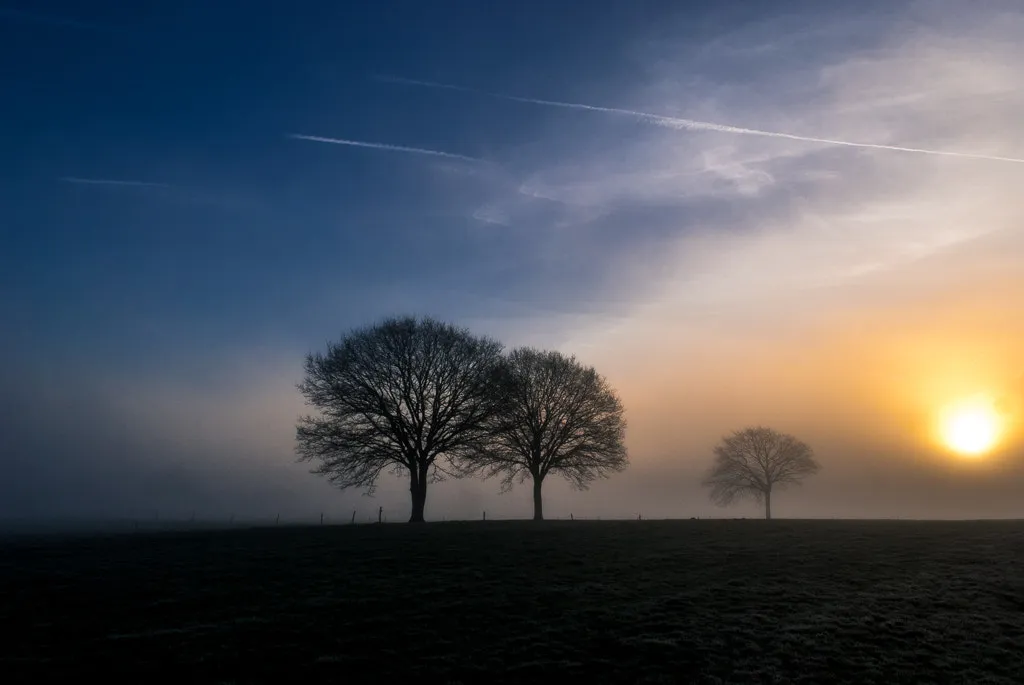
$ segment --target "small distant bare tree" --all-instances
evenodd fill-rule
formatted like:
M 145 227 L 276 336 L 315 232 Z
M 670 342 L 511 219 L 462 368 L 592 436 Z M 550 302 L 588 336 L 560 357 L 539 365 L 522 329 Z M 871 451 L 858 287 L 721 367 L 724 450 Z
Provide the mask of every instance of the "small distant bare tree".
M 338 343 L 330 343 L 326 352 L 307 355 L 304 380 L 298 386 L 308 404 L 316 408 L 320 415 L 300 417 L 297 430 L 299 460 L 317 462 L 314 472 L 323 475 L 340 488 L 360 487 L 372 494 L 380 474 L 385 470 L 409 474 L 412 505 L 410 522 L 423 522 L 428 483 L 452 474 L 442 463 L 452 466 L 469 453 L 477 453 L 490 433 L 490 420 L 496 411 L 497 399 L 492 389 L 501 361 L 502 344 L 448 324 L 425 318 L 390 318 L 381 323 L 351 332 Z
M 533 482 L 534 520 L 543 520 L 542 484 L 550 473 L 558 473 L 579 489 L 586 489 L 592 481 L 625 469 L 628 463 L 626 450 L 623 444 L 625 424 L 621 402 L 604 378 L 591 367 L 585 367 L 573 357 L 567 357 L 558 352 L 519 348 L 510 353 L 502 366 L 501 380 L 495 389 L 501 399 L 501 409 L 494 422 L 494 435 L 486 449 L 471 460 L 472 465 L 487 476 L 502 476 L 502 491 L 507 492 L 515 482 L 522 482 L 529 476 Z
M 792 484 L 798 484 L 805 478 L 818 472 L 820 465 L 815 461 L 813 451 L 808 445 L 791 435 L 780 433 L 769 428 L 758 426 L 738 431 L 726 437 L 714 448 L 715 462 L 703 484 L 710 489 L 711 499 L 720 506 L 726 506 L 743 497 L 752 497 L 758 502 L 765 502 L 765 519 L 771 519 L 771 498 L 773 490 Z

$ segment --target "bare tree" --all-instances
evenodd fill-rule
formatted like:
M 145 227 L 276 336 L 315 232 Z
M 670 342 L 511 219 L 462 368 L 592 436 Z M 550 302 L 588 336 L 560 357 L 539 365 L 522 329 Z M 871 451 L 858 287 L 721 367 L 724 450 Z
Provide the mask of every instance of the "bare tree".
M 592 481 L 625 469 L 628 463 L 626 450 L 623 444 L 625 424 L 621 402 L 602 376 L 594 368 L 582 366 L 574 357 L 567 357 L 557 352 L 520 348 L 510 353 L 502 366 L 501 382 L 496 386 L 502 408 L 494 423 L 494 436 L 484 451 L 476 455 L 470 463 L 487 477 L 502 476 L 502 491 L 506 492 L 516 483 L 532 477 L 535 520 L 543 520 L 542 484 L 550 473 L 558 473 L 579 489 L 586 489 Z
M 704 485 L 710 488 L 711 499 L 721 506 L 726 506 L 743 497 L 752 497 L 758 502 L 765 502 L 765 519 L 771 519 L 771 497 L 773 490 L 792 484 L 798 484 L 805 478 L 818 472 L 820 465 L 815 461 L 813 451 L 808 445 L 791 435 L 780 433 L 769 428 L 759 426 L 737 431 L 725 438 L 713 449 L 716 457 L 711 471 L 704 481 Z
M 338 343 L 330 343 L 326 352 L 307 355 L 304 381 L 298 385 L 308 404 L 316 408 L 320 415 L 300 417 L 297 430 L 299 460 L 316 462 L 314 471 L 341 488 L 364 488 L 371 495 L 382 471 L 409 474 L 412 505 L 410 522 L 423 522 L 428 483 L 456 473 L 455 465 L 467 454 L 479 452 L 489 433 L 489 422 L 496 410 L 497 399 L 492 389 L 501 360 L 502 344 L 430 318 L 401 317 L 351 332 Z

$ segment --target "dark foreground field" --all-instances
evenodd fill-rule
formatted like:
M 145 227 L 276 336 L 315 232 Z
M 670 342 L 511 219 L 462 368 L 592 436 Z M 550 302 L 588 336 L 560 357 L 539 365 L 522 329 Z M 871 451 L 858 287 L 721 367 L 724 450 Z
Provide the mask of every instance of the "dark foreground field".
M 402 524 L 22 539 L 0 547 L 0 620 L 8 635 L 0 644 L 0 682 L 47 682 L 105 674 L 104 681 L 260 682 L 485 683 L 524 682 L 727 683 L 1024 683 L 1024 523 L 885 523 L 722 521 Z

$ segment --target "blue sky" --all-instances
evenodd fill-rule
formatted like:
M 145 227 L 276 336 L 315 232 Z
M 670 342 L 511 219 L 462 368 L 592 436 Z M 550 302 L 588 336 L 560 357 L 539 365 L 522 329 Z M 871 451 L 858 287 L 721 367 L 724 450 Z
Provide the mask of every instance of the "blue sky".
M 6 78 L 10 104 L 3 113 L 4 128 L 13 134 L 6 148 L 3 194 L 9 242 L 4 268 L 12 276 L 18 328 L 45 340 L 70 326 L 93 355 L 116 339 L 118 357 L 159 341 L 167 327 L 205 336 L 202 348 L 287 330 L 299 336 L 330 331 L 366 317 L 378 306 L 360 307 L 348 318 L 349 298 L 421 307 L 447 291 L 531 302 L 571 302 L 601 283 L 603 261 L 593 243 L 612 249 L 649 240 L 642 230 L 624 235 L 619 226 L 598 227 L 585 249 L 565 251 L 554 265 L 510 230 L 487 230 L 486 195 L 563 155 L 599 150 L 598 136 L 643 138 L 647 132 L 586 116 L 464 93 L 441 92 L 378 81 L 377 74 L 433 79 L 512 93 L 615 103 L 616 93 L 648 69 L 635 44 L 662 21 L 686 16 L 692 9 L 669 3 L 587 5 L 572 3 L 493 6 L 461 1 L 438 8 L 414 2 L 362 6 L 315 2 L 285 13 L 275 4 L 238 6 L 189 2 L 133 9 L 120 3 L 3 5 L 3 61 L 20 66 Z M 456 163 L 439 170 L 439 158 L 319 145 L 285 138 L 291 132 L 419 147 L 488 159 L 492 165 Z M 758 18 L 736 10 L 699 15 L 686 32 L 699 39 Z M 542 232 L 565 211 L 541 200 L 520 210 L 530 230 Z M 161 184 L 156 186 L 71 183 L 66 178 Z
M 43 464 L 72 452 L 79 421 L 95 433 L 68 471 L 104 482 L 113 440 L 125 456 L 124 511 L 158 496 L 184 509 L 220 501 L 337 502 L 289 460 L 300 357 L 352 326 L 402 311 L 433 314 L 518 343 L 561 347 L 600 365 L 635 408 L 634 483 L 617 492 L 625 510 L 662 465 L 691 485 L 711 435 L 698 435 L 672 458 L 672 421 L 647 406 L 655 365 L 736 368 L 716 351 L 734 344 L 776 350 L 833 323 L 820 350 L 838 350 L 856 319 L 908 321 L 927 302 L 949 303 L 954 281 L 965 312 L 979 317 L 979 301 L 1014 311 L 1020 264 L 1014 260 L 1024 142 L 1019 133 L 1020 10 L 1009 2 L 982 3 L 969 13 L 956 3 L 822 3 L 536 2 L 225 3 L 17 2 L 0 3 L 0 56 L 4 69 L 0 174 L 0 305 L 11 423 L 7 455 L 26 468 L 24 503 L 9 512 L 46 510 L 39 501 L 61 498 L 68 512 L 100 511 L 97 502 L 120 502 L 103 488 L 66 499 L 73 482 L 49 485 Z M 1022 368 L 1000 363 L 940 392 L 1013 394 Z M 702 392 L 717 396 L 733 376 L 671 377 L 690 394 L 655 393 L 660 406 L 695 407 Z M 196 469 L 244 462 L 215 456 L 264 450 L 247 483 Z M 719 421 L 691 420 L 718 430 L 761 415 L 766 402 Z M 246 402 L 257 402 L 255 432 L 225 448 L 225 435 L 246 433 Z M 62 425 L 67 442 L 26 429 L 44 417 Z M 833 434 L 795 409 L 791 424 L 831 440 Z M 414 152 L 319 142 L 293 134 L 423 150 Z M 451 498 L 489 501 L 488 486 L 463 485 Z M 171 443 L 185 424 L 196 434 L 188 459 Z M 139 495 L 167 469 L 178 475 L 151 495 Z M 790 394 L 813 406 L 815 396 L 794 380 Z M 912 482 L 902 461 L 889 482 Z M 863 511 L 868 500 L 849 500 L 847 511 Z M 784 363 L 764 351 L 763 369 Z M 966 341 L 953 355 L 971 356 Z

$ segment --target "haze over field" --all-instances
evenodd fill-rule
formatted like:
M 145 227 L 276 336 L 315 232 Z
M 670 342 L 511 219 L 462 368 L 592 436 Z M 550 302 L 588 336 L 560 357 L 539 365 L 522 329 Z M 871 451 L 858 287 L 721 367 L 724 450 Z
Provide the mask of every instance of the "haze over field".
M 0 461 L 0 518 L 227 515 L 348 518 L 352 510 L 408 515 L 407 484 L 389 477 L 372 500 L 328 487 L 293 456 L 303 357 L 353 327 L 404 312 L 436 316 L 503 340 L 573 353 L 606 376 L 625 404 L 630 469 L 581 493 L 553 479 L 545 487 L 547 516 L 758 516 L 757 504 L 718 510 L 699 486 L 720 435 L 759 423 L 797 435 L 814 447 L 823 471 L 772 503 L 776 517 L 1024 517 L 1024 106 L 1024 11 L 1019 2 L 785 3 L 708 11 L 704 3 L 628 2 L 504 4 L 387 2 L 348 10 L 328 1 L 288 9 L 257 1 L 245 13 L 199 0 L 134 7 L 110 0 L 85 4 L 55 1 L 0 3 L 0 60 L 20 67 L 6 76 L 0 190 Z M 529 486 L 499 496 L 497 482 L 466 479 L 431 487 L 427 519 L 529 516 Z M 949 422 L 965 406 L 990 423 L 991 441 L 972 456 L 954 451 Z

